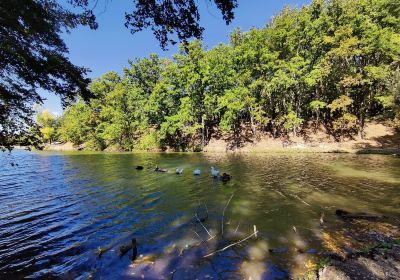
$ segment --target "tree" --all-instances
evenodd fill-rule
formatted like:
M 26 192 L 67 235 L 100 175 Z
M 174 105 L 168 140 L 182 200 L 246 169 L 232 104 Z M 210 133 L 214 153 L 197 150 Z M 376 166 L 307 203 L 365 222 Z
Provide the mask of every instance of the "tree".
M 144 58 L 131 60 L 121 76 L 111 71 L 91 83 L 90 90 L 95 98 L 86 104 L 80 101 L 67 109 L 57 130 L 63 138 L 86 147 L 98 149 L 115 146 L 122 150 L 151 149 L 173 149 L 181 151 L 198 151 L 213 137 L 223 137 L 232 141 L 231 146 L 249 140 L 249 132 L 255 137 L 269 132 L 275 137 L 296 134 L 300 129 L 308 128 L 311 122 L 319 123 L 338 140 L 354 136 L 356 132 L 362 132 L 365 120 L 376 118 L 393 121 L 400 116 L 399 72 L 400 60 L 400 23 L 399 19 L 400 2 L 395 0 L 336 0 L 332 1 L 314 0 L 311 4 L 300 9 L 286 8 L 262 29 L 252 29 L 246 33 L 235 29 L 228 45 L 221 44 L 208 50 L 199 39 L 180 46 L 179 53 L 171 59 L 163 59 L 154 54 Z
M 179 41 L 184 42 L 191 38 L 201 39 L 204 28 L 199 25 L 200 17 L 197 5 L 196 0 L 155 0 L 151 1 L 135 0 L 135 8 L 131 13 L 127 13 L 125 26 L 130 29 L 132 33 L 134 33 L 150 27 L 164 50 L 169 43 L 175 44 L 177 42 L 169 37 L 173 34 L 177 36 Z M 221 12 L 224 19 L 228 25 L 234 17 L 233 11 L 237 6 L 237 0 L 213 0 L 217 7 Z M 205 1 L 212 2 L 210 0 Z
M 91 13 L 76 14 L 63 8 L 53 0 L 14 0 L 12 1 L 0 1 L 0 132 L 0 147 L 10 149 L 12 145 L 18 143 L 21 135 L 29 135 L 30 127 L 34 126 L 33 114 L 35 110 L 31 107 L 35 104 L 41 104 L 43 100 L 38 92 L 39 88 L 43 89 L 60 96 L 64 106 L 68 104 L 79 94 L 87 100 L 91 95 L 87 88 L 89 81 L 85 76 L 87 69 L 73 65 L 66 56 L 67 48 L 60 36 L 61 32 L 70 30 L 79 25 L 88 25 L 92 28 L 97 28 Z M 35 140 L 29 137 L 25 139 L 29 145 L 29 139 Z
M 44 111 L 39 112 L 36 117 L 36 122 L 40 129 L 43 138 L 43 142 L 47 142 L 51 144 L 52 142 L 56 140 L 58 124 L 58 120 L 56 116 L 47 110 L 42 110 Z
M 319 125 L 320 113 L 321 109 L 325 108 L 328 105 L 324 102 L 319 100 L 313 100 L 309 105 L 312 112 L 316 113 L 316 126 L 318 129 Z
M 11 149 L 14 144 L 28 144 L 36 140 L 30 132 L 34 122 L 32 105 L 37 104 L 42 104 L 43 100 L 38 90 L 43 89 L 60 96 L 63 106 L 70 104 L 77 96 L 81 96 L 85 101 L 92 97 L 87 87 L 90 81 L 86 77 L 87 69 L 72 64 L 67 57 L 68 50 L 60 35 L 63 31 L 67 32 L 80 25 L 88 26 L 93 29 L 97 28 L 96 18 L 93 11 L 97 4 L 98 0 L 67 0 L 73 6 L 68 9 L 62 6 L 55 0 L 14 0 L 12 1 L 0 1 L 0 149 Z M 169 36 L 175 34 L 179 40 L 186 42 L 189 38 L 201 38 L 203 30 L 199 23 L 200 17 L 195 0 L 158 0 L 151 1 L 135 0 L 133 12 L 126 14 L 126 26 L 134 33 L 146 28 L 151 28 L 164 50 L 168 43 L 175 43 Z M 237 0 L 213 0 L 227 24 L 233 19 L 233 11 L 237 4 Z M 23 139 L 25 143 L 19 143 Z

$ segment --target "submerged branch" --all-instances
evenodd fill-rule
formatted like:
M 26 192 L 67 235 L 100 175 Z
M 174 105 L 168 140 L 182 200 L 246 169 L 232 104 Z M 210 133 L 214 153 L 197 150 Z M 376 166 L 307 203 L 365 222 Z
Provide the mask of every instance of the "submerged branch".
M 254 226 L 254 232 L 250 235 L 243 239 L 237 242 L 231 244 L 223 248 L 210 253 L 202 257 L 204 258 L 208 257 L 220 252 L 224 251 L 229 248 L 239 244 L 249 239 L 254 236 L 257 237 L 258 230 L 257 229 L 255 225 Z
M 291 196 L 297 199 L 303 203 L 308 206 L 312 206 L 311 205 L 299 197 L 298 195 L 290 194 Z
M 281 192 L 277 190 L 273 190 L 280 195 L 285 198 L 286 198 L 288 197 Z
M 230 202 L 234 195 L 233 193 L 227 202 L 223 210 L 222 218 L 221 223 L 221 234 L 223 237 L 224 231 L 224 220 L 226 208 L 227 208 Z
M 201 221 L 198 216 L 196 212 L 195 216 L 197 220 L 205 230 L 210 237 L 212 237 L 212 235 L 210 233 Z

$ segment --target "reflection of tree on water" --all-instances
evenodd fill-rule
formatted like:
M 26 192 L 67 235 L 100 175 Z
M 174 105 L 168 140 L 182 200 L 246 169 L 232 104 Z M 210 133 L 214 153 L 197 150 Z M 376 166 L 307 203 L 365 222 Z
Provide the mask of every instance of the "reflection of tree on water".
M 174 184 L 173 189 L 177 191 L 173 196 L 179 196 L 188 189 L 189 181 L 195 182 L 192 191 L 196 194 L 197 200 L 207 198 L 211 200 L 209 204 L 215 208 L 221 208 L 228 191 L 237 189 L 239 199 L 229 208 L 230 216 L 234 218 L 229 218 L 228 223 L 233 224 L 236 217 L 240 217 L 246 221 L 241 225 L 241 229 L 245 227 L 251 230 L 252 221 L 262 221 L 259 227 L 261 231 L 267 232 L 268 242 L 272 248 L 284 246 L 288 248 L 285 253 L 277 254 L 272 254 L 267 250 L 265 261 L 273 261 L 295 271 L 296 264 L 304 266 L 307 256 L 298 252 L 306 252 L 308 248 L 320 247 L 318 238 L 314 237 L 313 233 L 318 230 L 318 221 L 323 205 L 315 206 L 313 199 L 307 200 L 308 194 L 313 194 L 320 186 L 325 187 L 324 182 L 333 183 L 326 180 L 322 174 L 318 174 L 318 167 L 311 163 L 313 159 L 306 159 L 306 164 L 303 158 L 282 155 L 269 160 L 254 161 L 245 157 L 235 156 L 230 156 L 228 160 L 220 157 L 216 159 L 210 159 L 210 161 L 218 161 L 220 169 L 226 169 L 233 174 L 240 174 L 228 185 L 215 185 L 213 189 L 213 196 L 220 199 L 210 198 L 210 190 L 206 185 L 216 184 L 208 178 L 191 178 L 185 177 L 183 185 L 179 183 L 175 177 L 156 177 L 162 182 Z M 177 230 L 173 230 L 169 237 L 172 244 L 176 244 L 177 240 L 186 240 L 187 231 L 183 231 L 180 236 Z M 163 166 L 172 167 L 177 163 L 175 156 L 163 160 Z M 190 156 L 189 161 L 194 167 L 200 164 L 204 169 L 204 163 Z M 259 196 L 260 204 L 255 204 L 251 197 Z M 271 190 L 280 190 L 281 193 L 285 193 L 286 199 Z M 303 198 L 308 201 L 314 206 L 306 205 L 302 202 Z M 218 245 L 221 240 L 215 239 L 210 244 Z M 297 225 L 298 232 L 294 233 L 292 229 L 292 225 Z M 314 176 L 322 176 L 317 180 L 310 180 Z M 219 215 L 215 209 L 214 218 Z M 264 202 L 269 202 L 266 210 Z M 291 258 L 289 267 L 285 266 Z M 190 166 L 185 166 L 186 170 L 190 170 Z M 164 189 L 162 196 L 167 194 Z M 244 257 L 242 252 L 238 257 Z M 235 228 L 240 221 L 236 221 Z M 160 251 L 159 256 L 164 255 Z M 317 181 L 320 185 L 313 183 Z M 207 165 L 215 164 L 211 162 Z M 328 200 L 328 204 L 333 202 Z M 167 234 L 162 234 L 163 238 Z
M 51 233 L 56 235 L 53 242 L 37 251 L 37 263 L 31 267 L 36 276 L 47 273 L 74 277 L 89 272 L 104 278 L 121 278 L 145 273 L 157 279 L 156 275 L 170 276 L 171 271 L 178 280 L 181 275 L 216 275 L 220 278 L 251 277 L 293 276 L 302 273 L 306 267 L 325 247 L 324 234 L 343 225 L 334 215 L 335 208 L 343 208 L 352 211 L 378 212 L 379 204 L 386 204 L 383 214 L 394 215 L 398 210 L 392 197 L 398 192 L 393 184 L 357 177 L 337 177 L 335 171 L 322 163 L 329 161 L 347 164 L 347 157 L 334 155 L 302 155 L 280 154 L 265 155 L 215 154 L 92 154 L 94 155 L 49 156 L 43 155 L 42 161 L 53 161 L 56 170 L 40 175 L 45 178 L 59 177 L 57 181 L 47 180 L 49 185 L 45 187 L 33 186 L 38 197 L 42 192 L 48 197 L 54 197 L 57 201 L 57 220 L 60 230 Z M 138 258 L 133 264 L 130 260 L 130 252 L 123 257 L 119 258 L 119 246 L 130 243 L 133 237 L 138 240 Z M 209 171 L 211 166 L 233 175 L 232 181 L 225 183 L 212 179 Z M 253 238 L 207 258 L 203 256 L 241 240 L 253 233 L 253 225 L 257 226 L 259 232 L 257 239 Z M 214 238 L 197 246 L 193 246 L 211 237 L 194 218 L 195 213 L 204 218 L 204 205 L 207 205 L 208 218 L 203 221 L 205 227 Z M 152 171 L 157 164 L 173 171 L 178 166 L 186 170 L 179 177 L 174 173 L 157 173 Z M 232 193 L 236 193 L 225 210 L 224 237 L 221 236 L 221 219 L 224 208 Z M 375 165 L 398 166 L 389 160 L 384 161 L 380 158 Z M 202 169 L 202 176 L 194 177 L 191 171 L 195 168 Z M 49 262 L 46 256 L 58 251 L 62 252 Z M 99 248 L 108 248 L 99 259 L 96 254 Z M 321 213 L 325 213 L 324 229 L 320 225 Z M 144 170 L 139 171 L 134 168 L 138 165 L 144 165 Z M 377 191 L 382 193 L 382 197 L 376 196 Z M 373 156 L 367 160 L 373 162 Z

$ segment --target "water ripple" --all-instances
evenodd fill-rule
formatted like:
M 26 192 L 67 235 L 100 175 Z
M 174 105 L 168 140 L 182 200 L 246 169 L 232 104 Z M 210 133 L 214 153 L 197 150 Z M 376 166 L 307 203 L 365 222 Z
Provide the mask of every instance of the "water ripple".
M 400 162 L 393 159 L 377 160 L 372 157 L 366 158 L 375 172 L 382 171 L 379 182 L 369 178 L 356 177 L 368 173 L 368 166 L 361 164 L 365 159 L 357 160 L 353 157 L 332 155 L 315 156 L 295 155 L 247 155 L 119 154 L 60 155 L 15 151 L 11 158 L 19 166 L 10 166 L 10 156 L 2 154 L 0 160 L 0 278 L 40 278 L 48 276 L 83 279 L 98 270 L 101 263 L 95 253 L 98 248 L 116 248 L 134 237 L 138 239 L 143 252 L 162 251 L 164 246 L 185 240 L 191 225 L 196 224 L 193 218 L 195 213 L 207 210 L 210 218 L 205 222 L 208 228 L 218 228 L 222 209 L 231 194 L 236 194 L 227 211 L 227 226 L 241 224 L 242 229 L 256 224 L 270 239 L 271 245 L 282 246 L 280 236 L 286 232 L 291 232 L 294 224 L 309 228 L 313 227 L 321 210 L 336 207 L 346 207 L 350 210 L 377 209 L 377 205 L 386 205 L 386 211 L 398 212 L 395 197 L 399 195 L 398 185 L 390 183 L 400 179 L 399 167 Z M 359 173 L 354 177 L 340 177 L 340 164 L 355 164 L 358 170 L 364 168 L 367 172 Z M 209 170 L 211 166 L 233 175 L 233 181 L 226 183 L 211 178 Z M 165 174 L 153 172 L 153 168 L 157 164 L 171 171 Z M 176 167 L 184 168 L 184 173 L 179 176 L 173 173 Z M 201 167 L 202 175 L 198 177 L 193 176 L 192 171 Z M 114 264 L 117 271 L 124 265 L 110 261 L 108 265 Z M 146 166 L 144 171 L 135 170 L 136 165 Z M 385 181 L 383 176 L 391 176 L 391 180 Z M 332 166 L 326 163 L 330 161 L 336 165 Z M 203 228 L 196 227 L 200 234 Z M 116 275 L 124 274 L 120 270 Z

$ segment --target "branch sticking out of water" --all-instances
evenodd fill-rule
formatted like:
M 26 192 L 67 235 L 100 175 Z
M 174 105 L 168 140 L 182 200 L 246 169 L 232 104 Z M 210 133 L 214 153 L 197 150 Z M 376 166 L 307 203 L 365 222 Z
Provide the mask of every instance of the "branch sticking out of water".
M 224 221 L 225 211 L 230 202 L 234 195 L 233 193 L 227 202 L 223 210 L 223 212 L 221 224 L 221 234 L 223 237 L 224 231 Z
M 191 246 L 189 247 L 191 248 L 199 246 L 204 243 L 206 243 L 215 238 L 218 235 L 213 235 L 215 236 L 212 236 L 206 240 L 203 240 L 198 243 Z M 183 256 L 185 250 L 187 250 L 187 248 L 183 248 L 179 254 L 179 256 Z
M 207 216 L 208 218 L 208 213 L 209 215 L 207 204 L 204 204 L 206 210 Z
M 236 228 L 234 233 L 236 233 L 238 231 L 240 224 L 240 222 L 239 222 Z
M 291 196 L 297 199 L 303 203 L 309 206 L 312 206 L 310 204 L 306 202 L 297 195 L 291 194 Z
M 250 235 L 243 239 L 237 242 L 231 244 L 223 248 L 210 253 L 202 257 L 204 258 L 208 257 L 220 252 L 224 251 L 229 248 L 239 244 L 249 239 L 254 236 L 257 237 L 258 230 L 257 229 L 255 225 L 254 226 L 254 232 Z
M 288 197 L 281 192 L 277 190 L 273 190 L 280 195 L 285 198 L 286 198 Z
M 194 230 L 192 229 L 193 232 L 201 239 L 200 235 Z
M 212 237 L 212 235 L 210 233 L 201 221 L 198 216 L 196 212 L 195 216 L 197 220 L 205 230 L 210 237 Z

